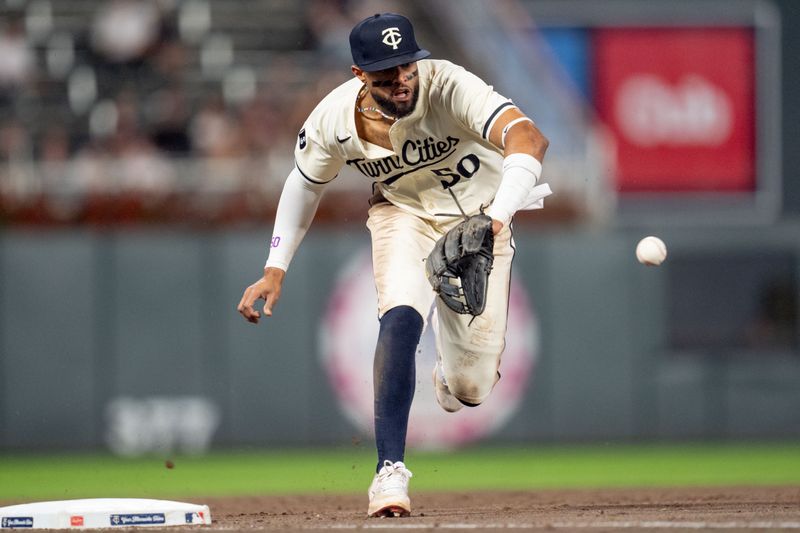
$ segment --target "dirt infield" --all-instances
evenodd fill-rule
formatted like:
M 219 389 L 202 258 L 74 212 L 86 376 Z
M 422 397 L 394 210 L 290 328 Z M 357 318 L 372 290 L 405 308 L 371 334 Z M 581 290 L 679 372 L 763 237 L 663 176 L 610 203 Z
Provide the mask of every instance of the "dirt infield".
M 271 496 L 244 498 L 212 498 L 202 501 L 210 506 L 214 523 L 210 528 L 228 531 L 398 529 L 416 531 L 451 530 L 548 530 L 637 531 L 719 529 L 729 531 L 800 530 L 800 487 L 767 487 L 573 490 L 448 493 L 412 492 L 412 517 L 389 519 L 368 519 L 364 516 L 367 505 L 366 495 Z

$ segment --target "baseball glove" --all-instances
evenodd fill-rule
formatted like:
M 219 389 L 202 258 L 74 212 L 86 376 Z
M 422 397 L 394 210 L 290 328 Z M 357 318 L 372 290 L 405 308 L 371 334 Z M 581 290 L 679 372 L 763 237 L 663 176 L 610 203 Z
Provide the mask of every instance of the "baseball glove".
M 469 217 L 449 231 L 437 241 L 426 262 L 426 275 L 434 290 L 450 309 L 462 314 L 480 315 L 485 309 L 489 275 L 492 268 L 494 258 L 493 254 L 494 238 L 492 230 L 492 220 L 489 216 L 481 214 Z

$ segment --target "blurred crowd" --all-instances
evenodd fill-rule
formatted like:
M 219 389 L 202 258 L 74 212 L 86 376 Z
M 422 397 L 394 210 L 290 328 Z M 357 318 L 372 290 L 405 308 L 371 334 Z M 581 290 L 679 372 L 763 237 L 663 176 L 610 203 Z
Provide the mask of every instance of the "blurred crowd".
M 82 0 L 6 0 L 0 23 L 0 223 L 63 223 L 165 220 L 179 221 L 250 220 L 270 217 L 283 180 L 292 166 L 294 139 L 303 120 L 324 94 L 350 76 L 348 34 L 353 24 L 376 9 L 369 1 L 315 0 L 288 2 L 277 0 L 115 0 L 88 3 Z

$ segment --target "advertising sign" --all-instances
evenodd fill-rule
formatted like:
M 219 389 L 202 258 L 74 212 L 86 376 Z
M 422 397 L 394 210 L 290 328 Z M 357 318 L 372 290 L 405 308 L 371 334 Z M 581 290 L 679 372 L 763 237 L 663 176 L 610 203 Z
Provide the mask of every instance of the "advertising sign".
M 754 37 L 752 28 L 638 28 L 597 29 L 594 36 L 595 102 L 600 118 L 611 129 L 616 147 L 616 184 L 619 192 L 752 192 L 756 188 L 755 124 Z

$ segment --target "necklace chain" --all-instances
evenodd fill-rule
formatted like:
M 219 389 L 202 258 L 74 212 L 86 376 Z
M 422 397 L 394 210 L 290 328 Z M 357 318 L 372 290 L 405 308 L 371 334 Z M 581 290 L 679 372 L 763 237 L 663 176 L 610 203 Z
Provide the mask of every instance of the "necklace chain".
M 364 107 L 357 106 L 357 110 L 362 113 L 366 115 L 367 112 L 375 112 L 381 115 L 385 119 L 393 121 L 397 121 L 397 118 L 387 114 L 379 108 L 374 106 L 370 106 Z
M 399 119 L 386 113 L 378 107 L 372 106 L 361 107 L 358 104 L 363 98 L 366 94 L 366 86 L 363 86 L 359 93 L 357 97 L 357 101 L 356 110 L 365 115 L 369 112 L 374 112 L 379 114 L 385 119 L 395 122 Z

